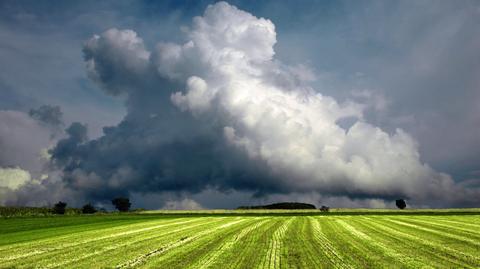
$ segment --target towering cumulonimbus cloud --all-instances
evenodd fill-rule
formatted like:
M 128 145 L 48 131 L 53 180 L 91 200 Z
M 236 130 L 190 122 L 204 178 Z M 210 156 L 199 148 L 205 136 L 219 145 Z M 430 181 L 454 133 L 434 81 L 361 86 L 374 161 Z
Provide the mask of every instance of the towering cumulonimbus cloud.
M 96 199 L 107 199 L 114 195 L 136 192 L 167 192 L 193 193 L 208 189 L 249 191 L 258 194 L 317 192 L 323 195 L 387 199 L 397 197 L 406 197 L 420 204 L 438 203 L 435 199 L 441 199 L 444 205 L 466 204 L 478 202 L 478 190 L 462 188 L 447 175 L 435 171 L 421 161 L 416 143 L 408 134 L 398 128 L 392 135 L 364 121 L 362 104 L 351 102 L 341 103 L 308 86 L 312 71 L 287 66 L 275 59 L 276 32 L 274 24 L 269 20 L 256 17 L 223 1 L 207 7 L 203 16 L 194 18 L 192 26 L 186 30 L 186 42 L 182 44 L 160 42 L 151 53 L 134 31 L 113 29 L 93 37 L 85 43 L 84 52 L 88 74 L 108 94 L 125 96 L 128 114 L 119 125 L 105 128 L 103 137 L 89 141 L 72 136 L 63 140 L 51 151 L 53 161 L 62 169 L 68 186 Z M 346 118 L 355 119 L 355 124 L 344 129 L 339 122 Z M 70 128 L 71 133 L 82 127 L 77 125 Z

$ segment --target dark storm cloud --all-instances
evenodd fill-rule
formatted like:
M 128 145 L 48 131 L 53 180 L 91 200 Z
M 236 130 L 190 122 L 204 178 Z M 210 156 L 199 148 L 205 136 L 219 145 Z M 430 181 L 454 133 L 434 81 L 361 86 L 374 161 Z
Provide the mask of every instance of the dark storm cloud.
M 47 105 L 43 105 L 35 109 L 30 109 L 29 114 L 33 119 L 37 120 L 46 125 L 53 128 L 59 128 L 63 126 L 63 114 L 60 107 L 58 106 Z
M 105 136 L 97 140 L 82 144 L 79 139 L 72 137 L 62 140 L 52 152 L 52 158 L 63 167 L 68 185 L 75 189 L 81 189 L 88 196 L 99 200 L 108 199 L 116 195 L 125 195 L 131 192 L 201 192 L 206 186 L 252 190 L 259 188 L 259 182 L 264 182 L 266 188 L 270 189 L 274 188 L 273 181 L 269 184 L 266 180 L 269 176 L 264 170 L 262 165 L 253 162 L 242 156 L 231 151 L 212 137 L 194 135 L 187 140 L 183 138 L 171 138 L 167 142 L 163 136 L 161 130 L 152 131 L 155 127 L 155 121 L 148 122 L 148 128 L 124 121 L 119 126 L 110 128 Z

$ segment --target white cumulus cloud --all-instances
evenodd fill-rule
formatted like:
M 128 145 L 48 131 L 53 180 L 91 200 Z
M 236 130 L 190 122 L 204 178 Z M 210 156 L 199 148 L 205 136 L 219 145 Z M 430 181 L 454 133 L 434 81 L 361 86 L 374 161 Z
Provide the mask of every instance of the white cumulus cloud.
M 191 39 L 184 45 L 178 45 L 179 49 L 188 47 L 189 52 L 177 49 L 175 59 L 183 60 L 194 54 L 201 63 L 201 77 L 193 76 L 188 78 L 186 93 L 175 92 L 171 100 L 182 109 L 187 109 L 199 117 L 201 112 L 210 110 L 217 113 L 205 113 L 205 117 L 211 117 L 223 121 L 225 138 L 240 150 L 245 150 L 249 156 L 263 160 L 278 177 L 279 184 L 286 184 L 293 190 L 308 190 L 315 189 L 321 192 L 344 193 L 355 195 L 379 196 L 402 195 L 423 199 L 433 194 L 442 196 L 459 190 L 449 176 L 435 171 L 421 161 L 416 142 L 406 133 L 399 128 L 392 135 L 362 120 L 362 106 L 353 102 L 342 104 L 330 97 L 320 94 L 321 89 L 307 89 L 301 85 L 292 85 L 288 88 L 271 82 L 272 69 L 294 77 L 293 69 L 281 70 L 282 66 L 272 59 L 276 37 L 274 25 L 268 20 L 257 18 L 226 3 L 219 3 L 207 8 L 203 17 L 197 17 L 188 35 Z M 336 123 L 340 119 L 353 116 L 359 120 L 348 129 L 343 129 Z M 182 65 L 174 61 L 164 63 L 159 61 L 160 71 L 164 64 Z
M 461 187 L 448 175 L 436 171 L 421 160 L 418 145 L 410 135 L 399 128 L 390 134 L 365 120 L 364 113 L 366 105 L 352 101 L 340 102 L 332 97 L 322 94 L 322 89 L 309 87 L 307 82 L 319 79 L 305 66 L 288 66 L 275 59 L 276 30 L 274 24 L 269 19 L 258 18 L 223 1 L 207 7 L 203 16 L 195 17 L 190 28 L 185 28 L 186 40 L 183 44 L 160 42 L 151 53 L 146 49 L 141 38 L 131 30 L 111 29 L 87 41 L 84 49 L 88 72 L 110 94 L 128 93 L 130 97 L 127 102 L 129 113 L 124 121 L 98 142 L 110 145 L 106 149 L 116 152 L 114 146 L 121 138 L 130 141 L 132 128 L 147 138 L 136 142 L 132 152 L 143 149 L 171 168 L 145 166 L 153 171 L 139 171 L 152 177 L 155 183 L 148 183 L 162 191 L 162 186 L 172 189 L 194 187 L 197 192 L 210 187 L 225 189 L 240 187 L 267 193 L 276 191 L 297 193 L 318 192 L 325 196 L 348 197 L 354 199 L 387 199 L 406 197 L 416 202 L 437 205 L 472 204 L 478 201 L 479 189 Z M 257 173 L 256 182 L 247 181 L 237 184 L 233 181 L 246 178 L 230 176 L 229 167 L 221 167 L 224 162 L 215 162 L 220 155 L 221 161 L 230 157 L 213 152 L 211 161 L 202 159 L 189 164 L 179 163 L 193 154 L 173 160 L 149 151 L 152 147 L 178 137 L 186 137 L 185 132 L 194 137 L 195 132 L 211 135 L 216 150 L 225 146 L 235 149 L 233 154 L 244 154 L 256 166 L 262 166 L 262 173 Z M 356 97 L 371 99 L 376 112 L 384 110 L 389 103 L 384 97 L 370 96 L 365 91 Z M 125 166 L 144 167 L 133 158 L 128 158 L 127 164 L 112 157 L 115 162 L 104 175 L 116 175 L 114 170 Z M 175 176 L 190 170 L 184 166 L 199 168 L 206 182 L 202 185 L 202 177 L 194 180 L 189 176 L 179 180 Z M 353 122 L 349 127 L 342 127 L 341 121 L 347 119 Z M 169 139 L 160 140 L 161 135 L 168 135 Z M 122 181 L 118 188 L 129 185 Z M 153 113 L 159 117 L 143 117 Z M 162 132 L 156 133 L 154 125 Z M 92 146 L 89 150 L 101 150 Z

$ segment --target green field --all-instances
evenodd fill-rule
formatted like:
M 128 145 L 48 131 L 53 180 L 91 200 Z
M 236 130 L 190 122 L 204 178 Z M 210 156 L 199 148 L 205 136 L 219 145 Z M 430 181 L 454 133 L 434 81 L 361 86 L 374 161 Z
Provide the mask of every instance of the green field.
M 156 211 L 143 214 L 113 214 L 86 216 L 13 217 L 0 219 L 0 268 L 211 268 L 409 268 L 429 267 L 434 268 L 480 268 L 480 216 L 478 210 L 418 211 L 340 211 L 320 214 L 316 211 L 277 211 L 273 212 L 264 210 L 251 212 L 227 211 L 180 212 L 176 214 Z

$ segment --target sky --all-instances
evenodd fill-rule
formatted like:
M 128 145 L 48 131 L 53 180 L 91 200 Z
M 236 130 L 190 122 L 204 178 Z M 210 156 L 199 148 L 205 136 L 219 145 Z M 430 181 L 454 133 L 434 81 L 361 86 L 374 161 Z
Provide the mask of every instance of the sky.
M 394 200 L 402 198 L 412 207 L 479 207 L 480 201 L 480 3 L 476 1 L 271 1 L 0 1 L 0 205 L 47 206 L 62 200 L 75 207 L 90 202 L 100 207 L 109 207 L 111 198 L 129 196 L 134 207 L 177 209 L 226 208 L 273 202 L 296 201 L 335 207 L 394 207 Z

